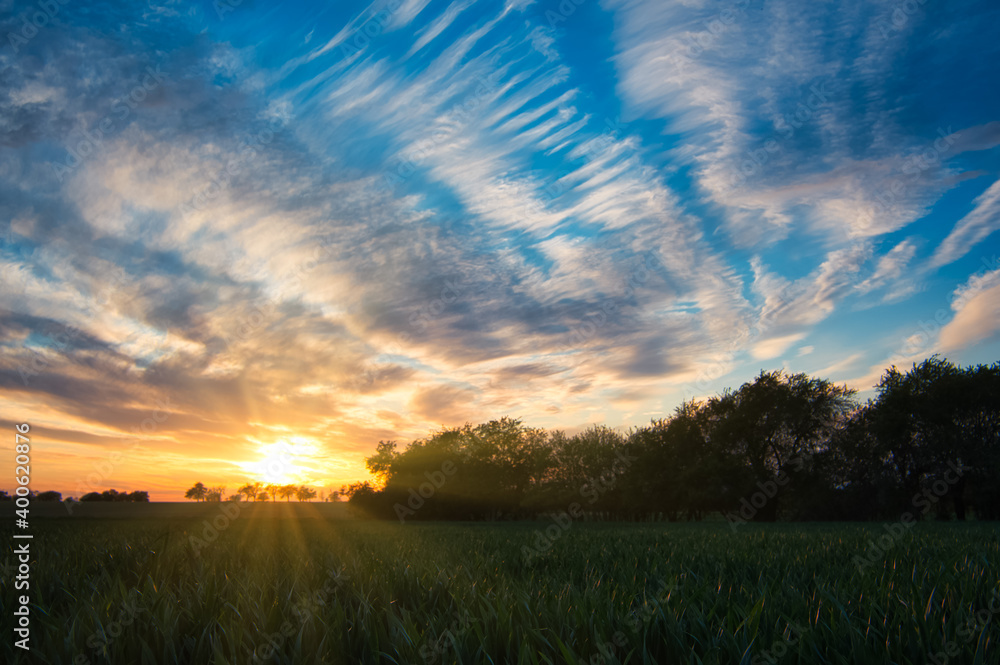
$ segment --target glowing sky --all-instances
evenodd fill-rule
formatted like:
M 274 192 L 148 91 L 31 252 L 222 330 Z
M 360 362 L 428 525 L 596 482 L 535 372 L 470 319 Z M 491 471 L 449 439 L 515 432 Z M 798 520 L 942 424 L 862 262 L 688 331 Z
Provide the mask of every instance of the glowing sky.
M 766 367 L 809 372 L 869 391 L 884 367 L 940 353 L 963 365 L 1000 359 L 1000 147 L 1000 5 L 994 2 L 600 0 L 304 2 L 53 3 L 54 17 L 31 4 L 0 1 L 0 273 L 0 421 L 13 438 L 13 423 L 29 422 L 35 434 L 34 487 L 80 496 L 81 489 L 148 489 L 155 500 L 178 499 L 195 480 L 235 488 L 280 456 L 290 467 L 273 477 L 323 488 L 366 477 L 362 461 L 380 439 L 411 440 L 437 428 L 509 415 L 536 426 L 574 430 L 591 422 L 627 427 L 669 414 L 682 399 L 738 385 Z

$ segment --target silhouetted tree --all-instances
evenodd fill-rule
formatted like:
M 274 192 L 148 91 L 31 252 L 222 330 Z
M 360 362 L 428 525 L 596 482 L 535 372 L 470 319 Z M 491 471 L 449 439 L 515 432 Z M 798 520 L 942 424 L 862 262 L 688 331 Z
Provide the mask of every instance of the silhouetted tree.
M 247 501 L 252 501 L 256 499 L 257 495 L 261 493 L 262 489 L 262 483 L 258 482 L 254 482 L 250 483 L 248 482 L 236 491 L 246 497 Z
M 853 390 L 802 374 L 787 375 L 778 370 L 762 373 L 752 382 L 745 383 L 737 391 L 727 391 L 709 400 L 707 405 L 712 417 L 710 440 L 717 458 L 739 466 L 729 469 L 738 483 L 735 499 L 741 498 L 773 483 L 784 486 L 786 478 L 808 466 L 813 455 L 824 450 L 831 434 L 841 425 L 853 406 Z M 775 521 L 781 497 L 775 494 L 753 515 L 756 521 Z M 736 475 L 745 471 L 744 478 Z
M 209 490 L 200 482 L 197 483 L 185 492 L 185 498 L 197 501 L 204 501 Z

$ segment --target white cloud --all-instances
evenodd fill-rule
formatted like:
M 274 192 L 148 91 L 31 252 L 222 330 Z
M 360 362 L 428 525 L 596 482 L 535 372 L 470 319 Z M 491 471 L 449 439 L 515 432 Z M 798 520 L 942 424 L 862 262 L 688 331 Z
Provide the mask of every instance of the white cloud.
M 967 254 L 975 245 L 1000 228 L 1000 180 L 996 180 L 985 192 L 974 200 L 975 208 L 959 221 L 935 252 L 930 265 L 937 267 L 949 264 Z
M 778 357 L 806 336 L 805 332 L 795 334 L 772 338 L 762 340 L 754 345 L 751 350 L 752 357 L 756 360 L 766 360 Z
M 955 314 L 951 321 L 940 331 L 940 346 L 944 352 L 962 350 L 984 340 L 990 339 L 1000 334 L 1000 270 L 996 270 L 980 275 L 974 275 L 966 284 L 956 290 L 952 306 Z

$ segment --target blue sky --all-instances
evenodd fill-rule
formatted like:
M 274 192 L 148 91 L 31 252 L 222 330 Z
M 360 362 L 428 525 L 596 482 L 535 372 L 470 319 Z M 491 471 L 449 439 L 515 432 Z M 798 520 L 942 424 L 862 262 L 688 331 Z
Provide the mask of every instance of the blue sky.
M 82 3 L 0 3 L 0 224 L 3 422 L 29 422 L 53 445 L 35 477 L 74 494 L 92 467 L 92 483 L 146 489 L 165 497 L 201 474 L 236 481 L 284 444 L 296 455 L 286 477 L 324 487 L 364 476 L 363 459 L 380 439 L 410 440 L 446 426 L 512 414 L 535 426 L 574 430 L 594 422 L 626 427 L 667 415 L 685 398 L 707 396 L 773 368 L 808 372 L 856 387 L 865 398 L 883 370 L 939 353 L 963 365 L 1000 359 L 1000 99 L 996 3 L 595 0 L 472 2 L 417 0 L 365 3 Z

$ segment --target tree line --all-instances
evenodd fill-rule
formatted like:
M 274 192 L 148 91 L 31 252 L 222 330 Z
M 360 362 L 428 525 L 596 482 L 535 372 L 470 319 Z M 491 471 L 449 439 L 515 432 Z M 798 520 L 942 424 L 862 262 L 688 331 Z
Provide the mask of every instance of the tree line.
M 240 487 L 235 494 L 229 496 L 227 501 L 239 501 L 245 499 L 249 501 L 265 501 L 269 499 L 276 501 L 279 496 L 287 501 L 293 496 L 299 501 L 310 501 L 318 496 L 316 490 L 303 485 L 285 484 L 281 485 L 271 483 L 251 482 Z M 197 501 L 222 501 L 226 490 L 225 486 L 207 487 L 202 482 L 198 482 L 186 491 L 185 498 Z M 337 491 L 331 494 L 331 500 L 336 500 Z
M 79 500 L 83 502 L 98 501 L 131 502 L 149 502 L 149 495 L 147 491 L 119 492 L 113 488 L 102 492 L 91 492 L 83 495 Z M 29 500 L 44 502 L 63 502 L 62 494 L 57 491 L 47 491 L 39 492 L 29 491 L 28 496 Z M 5 491 L 0 491 L 0 501 L 9 501 L 14 499 Z M 69 497 L 66 501 L 74 501 L 74 497 Z
M 896 520 L 904 511 L 936 519 L 1000 519 L 1000 363 L 961 367 L 934 355 L 904 372 L 893 366 L 882 374 L 874 398 L 859 404 L 852 389 L 806 375 L 763 370 L 754 380 L 705 400 L 684 402 L 671 416 L 623 433 L 598 425 L 572 436 L 522 425 L 521 421 L 507 417 L 481 424 L 445 429 L 401 448 L 395 441 L 382 441 L 365 463 L 377 482 L 353 483 L 342 491 L 352 504 L 374 518 L 492 520 L 532 518 L 574 508 L 586 518 L 696 520 L 720 514 L 731 522 L 791 520 Z

